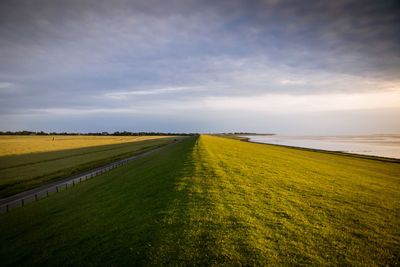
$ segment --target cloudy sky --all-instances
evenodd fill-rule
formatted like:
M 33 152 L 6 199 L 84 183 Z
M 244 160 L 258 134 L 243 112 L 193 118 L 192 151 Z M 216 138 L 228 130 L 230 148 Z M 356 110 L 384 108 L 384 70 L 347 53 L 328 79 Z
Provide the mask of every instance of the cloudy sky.
M 194 1 L 186 0 L 106 1 L 92 0 L 1 0 L 0 5 L 0 130 L 33 130 L 81 132 L 126 130 L 131 131 L 217 132 L 239 131 L 270 132 L 288 134 L 327 134 L 400 133 L 400 5 L 398 0 L 283 1 L 275 0 L 256 1 L 246 0 Z

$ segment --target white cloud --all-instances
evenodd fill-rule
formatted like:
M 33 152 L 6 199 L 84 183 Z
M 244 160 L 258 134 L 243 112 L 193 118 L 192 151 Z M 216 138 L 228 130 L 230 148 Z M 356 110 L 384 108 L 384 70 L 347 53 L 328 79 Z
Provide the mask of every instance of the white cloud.
M 0 82 L 0 89 L 8 89 L 14 87 L 14 84 L 9 82 Z
M 386 108 L 400 108 L 400 90 L 395 91 L 344 94 L 342 93 L 311 95 L 268 94 L 256 97 L 213 97 L 205 100 L 205 106 L 210 109 L 227 111 L 228 110 L 251 112 L 262 112 L 271 114 L 282 114 L 329 111 L 358 110 L 385 109 Z
M 287 79 L 282 79 L 284 80 L 280 80 L 277 82 L 283 85 L 303 85 L 307 83 L 303 80 Z
M 249 115 L 254 114 L 278 115 L 333 111 L 370 110 L 381 109 L 400 108 L 400 90 L 395 91 L 373 92 L 346 94 L 342 93 L 311 95 L 269 94 L 265 94 L 261 96 L 214 97 L 188 98 L 184 101 L 180 101 L 173 99 L 142 101 L 119 108 L 114 107 L 94 108 L 56 108 L 30 109 L 29 114 L 39 114 L 44 113 L 56 115 L 79 115 L 105 113 L 112 114 L 153 114 L 158 115 L 194 114 L 198 115 L 204 113 L 216 112 L 220 115 L 222 114 L 237 113 Z M 178 91 L 180 90 L 170 90 L 170 92 Z
M 23 116 L 29 116 L 33 115 L 33 116 L 46 114 L 51 115 L 63 115 L 61 116 L 70 115 L 82 115 L 105 114 L 103 113 L 112 114 L 142 114 L 147 112 L 139 108 L 37 108 L 35 109 L 28 109 L 29 113 Z
M 116 92 L 106 93 L 103 95 L 107 98 L 120 99 L 126 98 L 130 96 L 151 95 L 157 95 L 170 93 L 174 93 L 184 91 L 196 90 L 200 90 L 203 88 L 199 87 L 168 87 L 164 88 L 152 89 L 146 90 L 126 91 Z

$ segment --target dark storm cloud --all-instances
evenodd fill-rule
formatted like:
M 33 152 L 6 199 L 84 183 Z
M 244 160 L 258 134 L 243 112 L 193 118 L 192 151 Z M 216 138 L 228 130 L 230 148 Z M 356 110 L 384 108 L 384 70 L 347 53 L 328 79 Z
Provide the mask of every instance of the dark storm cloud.
M 364 71 L 375 68 L 380 72 L 398 73 L 400 40 L 400 10 L 398 1 L 216 1 L 141 1 L 2 1 L 0 12 L 1 49 L 4 54 L 2 67 L 18 70 L 29 67 L 34 68 L 36 62 L 22 59 L 21 56 L 45 56 L 46 52 L 52 53 L 54 49 L 76 42 L 79 47 L 97 39 L 100 49 L 113 44 L 112 37 L 122 33 L 141 34 L 140 30 L 152 31 L 152 25 L 138 25 L 129 20 L 133 18 L 153 18 L 153 21 L 165 21 L 165 31 L 177 33 L 181 31 L 180 40 L 168 40 L 172 45 L 179 44 L 187 38 L 193 38 L 206 46 L 200 49 L 194 45 L 187 47 L 177 46 L 175 51 L 169 51 L 167 47 L 163 47 L 164 56 L 187 56 L 192 53 L 202 56 L 214 53 L 240 57 L 264 52 L 272 59 L 285 62 L 288 56 L 295 56 L 292 61 L 309 59 L 313 62 L 300 62 L 312 66 L 335 68 L 335 57 L 363 57 L 364 62 L 342 62 L 339 69 L 346 63 L 350 66 L 346 71 Z M 189 34 L 187 24 L 171 30 L 168 26 L 175 15 L 182 18 L 181 23 L 198 23 Z M 131 27 L 129 32 L 123 30 L 125 26 Z M 359 65 L 360 70 L 353 70 L 354 65 Z M 151 24 L 151 19 L 142 22 Z M 311 53 L 319 54 L 313 58 Z M 92 60 L 97 60 L 94 53 Z
M 338 61 L 340 69 L 345 72 L 350 71 L 352 67 L 355 67 L 353 71 L 377 71 L 383 75 L 399 76 L 400 36 L 400 2 L 396 1 L 311 1 L 301 5 L 299 1 L 286 2 L 278 5 L 277 10 L 282 10 L 286 18 L 293 17 L 294 31 L 306 34 L 303 39 L 311 47 L 315 48 L 317 52 L 325 52 L 333 57 L 337 56 L 344 61 L 341 65 Z M 352 65 L 350 61 L 352 56 L 357 57 L 361 61 Z M 328 61 L 325 66 L 334 68 L 334 66 L 330 66 Z M 343 59 L 343 56 L 350 57 L 350 60 Z M 324 66 L 323 58 L 320 65 Z

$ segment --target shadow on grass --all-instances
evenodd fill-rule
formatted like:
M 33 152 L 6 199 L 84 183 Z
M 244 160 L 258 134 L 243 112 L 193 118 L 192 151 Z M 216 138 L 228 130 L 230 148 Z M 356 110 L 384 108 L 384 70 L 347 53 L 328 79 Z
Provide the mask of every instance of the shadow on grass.
M 174 141 L 173 137 L 159 139 L 147 140 L 118 144 L 106 145 L 91 147 L 45 152 L 34 153 L 19 155 L 6 156 L 0 157 L 0 173 L 2 180 L 0 180 L 0 197 L 5 197 L 27 190 L 77 174 L 128 157 L 142 153 Z
M 182 199 L 183 193 L 176 189 L 185 161 L 192 148 L 196 138 L 190 138 L 181 143 L 139 159 L 78 186 L 34 203 L 24 208 L 18 208 L 7 214 L 0 215 L 0 256 L 3 266 L 52 264 L 50 265 L 113 265 L 150 264 L 156 254 L 154 253 L 171 230 L 165 223 L 166 216 L 174 206 L 176 199 Z

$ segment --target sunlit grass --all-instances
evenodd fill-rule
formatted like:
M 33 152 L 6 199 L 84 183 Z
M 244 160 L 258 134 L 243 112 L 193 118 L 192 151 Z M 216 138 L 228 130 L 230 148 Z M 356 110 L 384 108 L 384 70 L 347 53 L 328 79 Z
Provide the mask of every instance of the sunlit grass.
M 191 159 L 177 188 L 187 196 L 180 201 L 171 206 L 171 211 L 165 220 L 172 225 L 181 225 L 180 234 L 175 233 L 168 238 L 164 248 L 174 247 L 175 242 L 180 244 L 179 253 L 168 253 L 159 258 L 164 260 L 169 255 L 174 259 L 202 264 L 214 263 L 239 264 L 332 264 L 360 264 L 367 265 L 394 264 L 399 259 L 400 245 L 400 164 L 388 163 L 265 145 L 248 143 L 210 136 L 202 136 L 194 148 Z M 186 210 L 186 217 L 182 217 L 182 209 Z
M 191 139 L 136 161 L 68 190 L 0 216 L 0 257 L 5 265 L 31 264 L 75 264 L 130 265 L 134 264 L 161 265 L 293 265 L 301 264 L 318 265 L 394 265 L 399 263 L 400 246 L 400 164 L 244 142 L 220 137 L 201 136 L 197 139 Z
M 131 142 L 153 139 L 164 138 L 164 136 L 86 136 L 82 135 L 72 136 L 68 136 L 58 135 L 54 136 L 50 135 L 42 136 L 30 136 L 26 135 L 22 136 L 17 136 L 11 135 L 9 136 L 0 136 L 0 156 L 27 154 L 28 153 L 45 152 L 80 148 L 87 147 L 98 146 Z
M 1 147 L 1 151 L 14 151 L 13 155 L 0 156 L 0 197 L 11 195 L 26 190 L 100 166 L 133 155 L 152 149 L 171 142 L 179 137 L 161 137 L 157 136 L 153 137 L 148 136 L 144 137 L 123 137 L 79 136 L 56 136 L 53 142 L 51 136 L 10 136 L 6 137 L 2 136 L 0 140 L 5 144 L 5 148 Z

